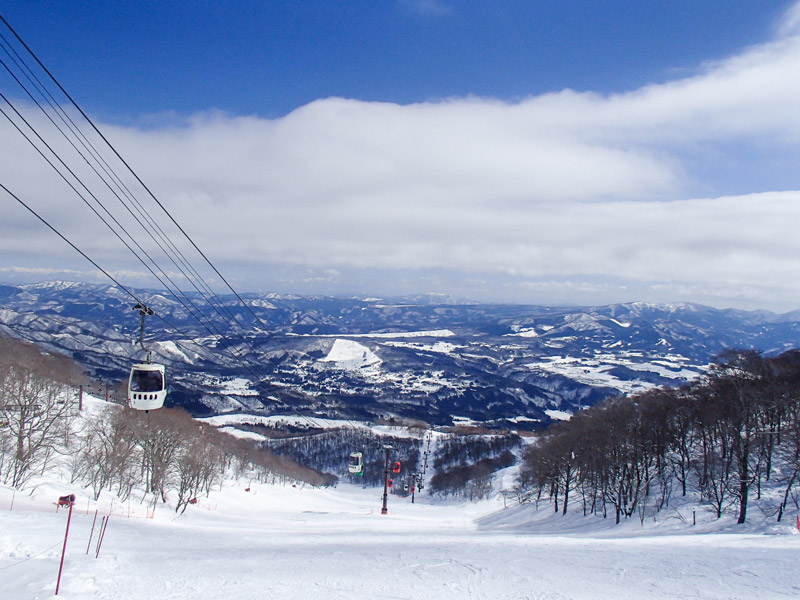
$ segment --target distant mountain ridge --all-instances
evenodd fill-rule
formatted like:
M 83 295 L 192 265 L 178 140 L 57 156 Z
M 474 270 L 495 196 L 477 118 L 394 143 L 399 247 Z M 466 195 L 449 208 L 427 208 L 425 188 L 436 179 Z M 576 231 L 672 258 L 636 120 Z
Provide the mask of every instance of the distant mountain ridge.
M 219 295 L 223 305 L 214 310 L 196 293 L 186 293 L 186 299 L 196 303 L 203 323 L 193 316 L 194 308 L 162 291 L 145 290 L 137 293 L 159 316 L 147 318 L 146 344 L 168 368 L 171 401 L 201 416 L 234 411 L 268 414 L 294 412 L 311 416 L 371 420 L 390 417 L 419 419 L 436 424 L 470 421 L 505 426 L 534 427 L 612 394 L 633 392 L 657 385 L 676 385 L 698 376 L 715 355 L 728 348 L 753 348 L 772 355 L 800 345 L 800 310 L 780 315 L 764 311 L 721 310 L 692 303 L 657 304 L 638 302 L 589 307 L 555 307 L 435 302 L 436 298 L 401 299 L 310 297 L 270 294 L 241 294 L 247 309 L 232 295 Z M 49 282 L 30 285 L 0 285 L 0 332 L 35 342 L 48 349 L 71 354 L 100 380 L 123 381 L 131 364 L 144 356 L 137 344 L 139 320 L 132 298 L 114 286 L 65 282 Z

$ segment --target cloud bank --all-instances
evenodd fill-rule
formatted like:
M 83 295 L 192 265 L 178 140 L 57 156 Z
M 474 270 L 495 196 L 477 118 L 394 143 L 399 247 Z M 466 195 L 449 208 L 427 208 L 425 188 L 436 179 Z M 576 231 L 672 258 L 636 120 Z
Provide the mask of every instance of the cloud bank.
M 715 305 L 786 310 L 800 307 L 800 235 L 800 190 L 796 166 L 800 157 L 800 7 L 790 9 L 772 40 L 725 59 L 699 66 L 693 76 L 612 95 L 566 90 L 510 102 L 474 97 L 401 105 L 340 98 L 319 99 L 276 120 L 211 112 L 190 116 L 156 128 L 100 126 L 195 241 L 240 288 L 304 292 L 396 294 L 439 291 L 481 300 L 541 303 L 600 303 L 634 300 L 693 300 Z M 42 163 L 3 123 L 5 163 L 13 155 L 15 169 L 3 173 L 4 180 L 109 269 L 132 269 L 124 250 L 63 184 L 42 171 Z M 14 205 L 1 227 L 0 251 L 10 266 L 74 269 L 79 262 L 52 253 L 61 243 Z

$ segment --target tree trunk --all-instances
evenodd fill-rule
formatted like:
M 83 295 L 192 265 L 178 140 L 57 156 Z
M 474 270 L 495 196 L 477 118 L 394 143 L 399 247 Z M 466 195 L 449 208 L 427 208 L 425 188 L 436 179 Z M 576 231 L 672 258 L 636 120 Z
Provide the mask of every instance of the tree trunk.
M 740 502 L 740 509 L 737 524 L 741 524 L 745 523 L 749 491 L 748 476 L 749 478 L 748 466 L 749 454 L 749 450 L 746 445 L 742 453 L 742 460 L 740 468 L 740 484 L 739 488 Z

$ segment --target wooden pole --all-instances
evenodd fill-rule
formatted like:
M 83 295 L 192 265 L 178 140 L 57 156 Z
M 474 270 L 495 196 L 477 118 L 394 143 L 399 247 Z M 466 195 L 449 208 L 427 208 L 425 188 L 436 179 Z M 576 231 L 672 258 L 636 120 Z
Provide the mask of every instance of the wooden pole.
M 110 519 L 110 514 L 105 520 L 103 525 L 99 534 L 98 545 L 97 549 L 96 558 L 98 557 L 107 526 Z
M 64 559 L 68 536 L 70 523 L 73 507 L 74 502 L 70 504 L 67 522 L 62 553 L 55 592 L 55 595 L 58 595 L 59 590 L 60 586 L 60 581 L 62 573 Z
M 86 555 L 88 555 L 92 538 L 93 538 L 93 532 L 95 527 L 97 514 L 98 514 L 98 510 L 96 508 L 95 516 L 94 514 L 93 524 L 91 529 L 89 541 L 87 545 Z
M 104 525 L 105 525 L 106 520 L 107 516 L 103 516 L 101 520 L 101 523 L 100 528 L 98 532 L 98 540 L 96 548 L 96 559 L 98 554 L 99 556 L 100 541 Z

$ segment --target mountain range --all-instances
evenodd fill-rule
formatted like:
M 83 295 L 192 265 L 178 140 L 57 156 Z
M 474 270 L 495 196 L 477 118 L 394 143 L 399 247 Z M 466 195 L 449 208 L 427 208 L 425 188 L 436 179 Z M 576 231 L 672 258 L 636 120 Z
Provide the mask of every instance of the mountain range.
M 144 337 L 139 344 L 140 314 L 132 309 L 136 299 L 117 287 L 85 283 L 49 282 L 30 285 L 0 285 L 0 332 L 34 342 L 48 350 L 70 354 L 83 365 L 95 385 L 111 383 L 112 395 L 123 399 L 128 369 L 151 351 L 153 360 L 166 364 L 169 383 L 168 405 L 182 406 L 199 417 L 234 412 L 261 414 L 293 414 L 353 420 L 418 420 L 437 425 L 467 423 L 523 429 L 540 427 L 611 395 L 639 392 L 654 386 L 679 385 L 700 376 L 718 353 L 731 348 L 752 348 L 771 355 L 799 346 L 800 310 L 780 315 L 764 311 L 722 310 L 691 303 L 654 304 L 637 302 L 591 307 L 560 307 L 461 303 L 432 296 L 396 299 L 315 297 L 268 294 L 217 295 L 210 304 L 202 293 L 186 293 L 178 299 L 164 291 L 144 290 L 135 292 L 156 314 L 146 318 Z

